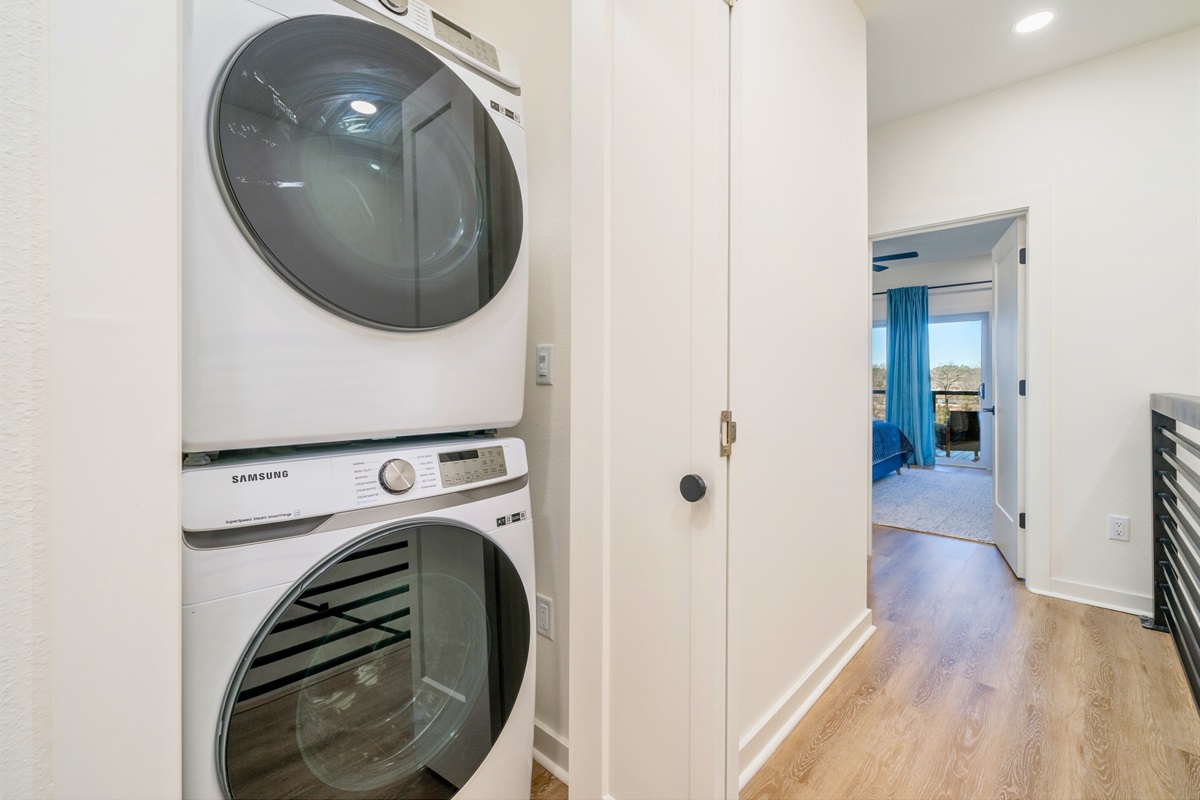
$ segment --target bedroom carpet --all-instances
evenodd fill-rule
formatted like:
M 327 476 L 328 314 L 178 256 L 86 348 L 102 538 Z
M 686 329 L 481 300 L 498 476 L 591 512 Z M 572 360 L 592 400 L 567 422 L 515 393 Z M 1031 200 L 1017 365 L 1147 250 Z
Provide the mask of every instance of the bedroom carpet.
M 880 525 L 932 533 L 983 542 L 992 543 L 992 473 L 987 470 L 948 467 L 939 469 L 905 468 L 899 476 L 893 473 L 873 483 L 873 522 Z

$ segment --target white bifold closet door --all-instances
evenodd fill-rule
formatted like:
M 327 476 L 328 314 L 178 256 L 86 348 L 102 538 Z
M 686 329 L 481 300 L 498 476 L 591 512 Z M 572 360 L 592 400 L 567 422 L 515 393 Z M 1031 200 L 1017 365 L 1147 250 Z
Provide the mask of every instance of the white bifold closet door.
M 570 774 L 572 795 L 620 800 L 736 797 L 739 784 L 758 764 L 794 714 L 823 658 L 866 621 L 868 391 L 863 297 L 867 294 L 865 23 L 852 0 L 741 0 L 732 8 L 723 0 L 575 0 L 573 7 L 572 409 Z M 728 408 L 739 426 L 730 457 L 719 453 L 720 413 Z M 704 497 L 689 504 L 678 489 L 685 475 L 698 475 L 708 486 Z
M 674 800 L 690 796 L 722 796 L 726 782 L 725 637 L 726 572 L 725 465 L 718 452 L 718 420 L 727 398 L 726 342 L 728 261 L 727 114 L 729 8 L 723 2 L 609 0 L 573 6 L 575 83 L 572 306 L 571 789 L 573 796 Z M 678 483 L 687 473 L 703 476 L 708 492 L 698 503 L 683 500 Z

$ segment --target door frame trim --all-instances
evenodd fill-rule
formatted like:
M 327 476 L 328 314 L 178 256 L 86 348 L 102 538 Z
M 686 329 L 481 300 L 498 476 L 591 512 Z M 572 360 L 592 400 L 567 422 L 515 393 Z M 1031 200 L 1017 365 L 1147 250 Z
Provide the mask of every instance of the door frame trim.
M 570 323 L 573 367 L 570 400 L 569 564 L 568 725 L 570 787 L 578 797 L 607 797 L 609 729 L 606 656 L 609 595 L 611 511 L 611 362 L 612 162 L 612 137 L 614 0 L 571 0 L 571 206 Z
M 1016 192 L 980 197 L 950 207 L 918 209 L 886 219 L 870 218 L 868 243 L 913 233 L 938 231 L 971 223 L 1024 215 L 1027 223 L 1027 272 L 1024 328 L 1026 347 L 1025 377 L 1034 389 L 1025 399 L 1024 492 L 1028 528 L 1018 534 L 1024 536 L 1026 586 L 1035 593 L 1050 594 L 1058 588 L 1053 577 L 1052 519 L 1053 503 L 1050 444 L 1053 429 L 1052 406 L 1053 393 L 1052 282 L 1052 191 L 1050 185 L 1038 185 Z M 864 300 L 868 305 L 868 317 L 872 300 L 869 294 Z M 870 367 L 867 363 L 867 382 L 870 386 Z

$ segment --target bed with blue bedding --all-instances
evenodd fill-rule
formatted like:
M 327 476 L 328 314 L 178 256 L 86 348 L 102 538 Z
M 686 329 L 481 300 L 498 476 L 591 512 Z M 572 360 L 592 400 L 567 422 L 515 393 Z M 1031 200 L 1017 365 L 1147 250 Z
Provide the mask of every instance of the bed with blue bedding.
M 873 450 L 872 481 L 877 480 L 894 470 L 899 473 L 901 468 L 907 464 L 909 458 L 915 451 L 913 445 L 896 425 L 878 420 L 873 420 Z

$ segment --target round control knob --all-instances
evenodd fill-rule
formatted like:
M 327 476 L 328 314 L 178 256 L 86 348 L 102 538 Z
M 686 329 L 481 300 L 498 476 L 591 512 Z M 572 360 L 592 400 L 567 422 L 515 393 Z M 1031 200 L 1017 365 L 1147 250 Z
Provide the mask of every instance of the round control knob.
M 699 476 L 694 474 L 690 474 L 683 477 L 680 483 L 680 491 L 682 496 L 690 503 L 695 503 L 704 497 L 706 493 L 706 482 Z
M 398 15 L 403 15 L 407 14 L 409 5 L 409 0 L 380 0 L 382 6 L 388 10 Z
M 379 473 L 379 481 L 382 488 L 389 493 L 398 495 L 406 492 L 411 489 L 415 482 L 415 470 L 409 462 L 401 459 L 391 459 L 383 464 Z

